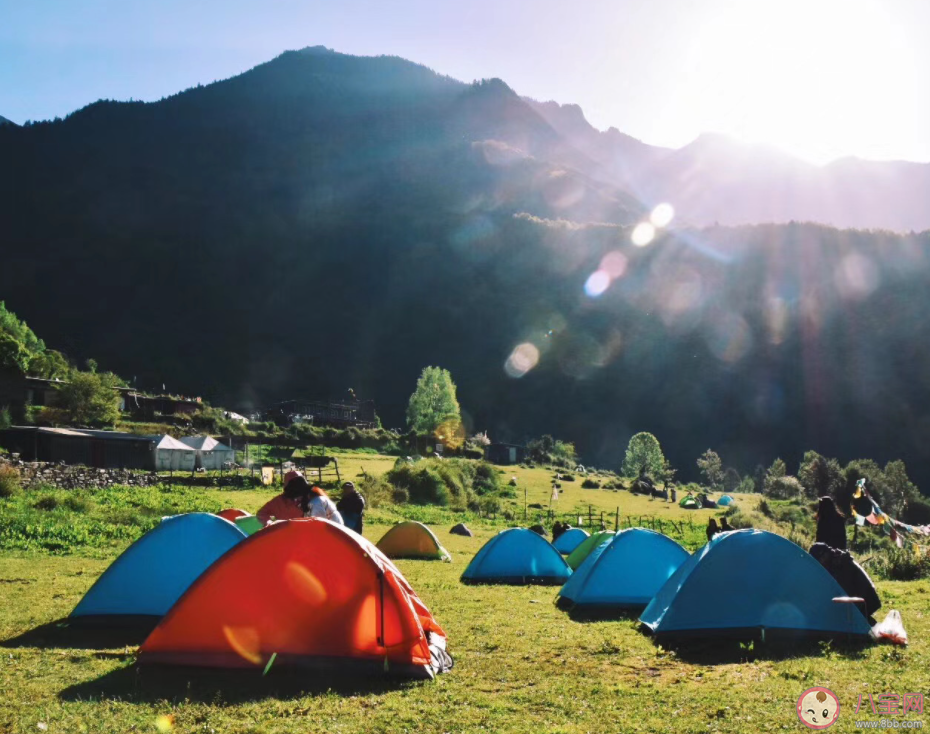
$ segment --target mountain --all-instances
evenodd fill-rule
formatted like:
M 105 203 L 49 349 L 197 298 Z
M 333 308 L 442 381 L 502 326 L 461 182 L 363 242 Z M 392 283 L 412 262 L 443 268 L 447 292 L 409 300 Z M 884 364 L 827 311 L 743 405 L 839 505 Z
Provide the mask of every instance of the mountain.
M 9 125 L 10 126 L 16 126 L 16 123 L 15 123 L 8 119 L 1 116 L 0 117 L 0 127 Z
M 601 165 L 600 175 L 605 181 L 633 193 L 647 203 L 672 202 L 680 221 L 693 225 L 734 225 L 770 222 L 813 221 L 843 228 L 888 229 L 898 231 L 921 231 L 930 228 L 930 215 L 924 203 L 930 199 L 930 164 L 843 159 L 824 166 L 814 166 L 769 146 L 745 144 L 719 134 L 705 134 L 679 150 L 649 146 L 612 128 L 602 133 L 589 124 L 578 106 L 526 101 L 571 144 Z
M 673 228 L 646 247 L 631 246 L 631 229 L 654 199 L 623 181 L 730 154 L 729 141 L 705 137 L 680 152 L 654 148 L 615 131 L 589 133 L 580 110 L 529 103 L 498 79 L 467 85 L 396 57 L 359 58 L 316 48 L 286 54 L 236 77 L 151 103 L 98 101 L 60 121 L 0 129 L 0 155 L 9 174 L 0 178 L 0 221 L 4 221 L 0 297 L 49 342 L 80 361 L 93 354 L 103 369 L 241 410 L 282 399 L 355 393 L 375 399 L 386 426 L 402 426 L 405 404 L 424 365 L 441 365 L 453 373 L 470 430 L 489 430 L 493 439 L 518 441 L 547 432 L 575 441 L 588 463 L 618 466 L 631 433 L 644 429 L 657 435 L 683 479 L 695 475 L 694 459 L 710 446 L 742 472 L 780 456 L 791 464 L 808 448 L 839 458 L 905 459 L 917 478 L 930 482 L 924 433 L 930 402 L 928 292 L 930 234 L 847 231 L 811 224 Z M 526 342 L 539 354 L 515 371 L 510 353 Z M 864 163 L 844 162 L 854 176 Z M 771 153 L 749 151 L 752 162 Z

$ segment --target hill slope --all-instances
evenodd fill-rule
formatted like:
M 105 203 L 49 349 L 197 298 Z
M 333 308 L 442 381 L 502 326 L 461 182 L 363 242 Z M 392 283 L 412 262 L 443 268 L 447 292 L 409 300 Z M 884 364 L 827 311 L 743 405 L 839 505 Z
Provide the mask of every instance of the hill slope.
M 0 296 L 51 342 L 79 359 L 92 354 L 119 374 L 244 409 L 278 399 L 341 394 L 347 387 L 376 400 L 387 425 L 397 425 L 421 367 L 436 363 L 451 370 L 471 426 L 504 441 L 550 432 L 574 439 L 588 461 L 618 465 L 629 436 L 640 429 L 657 433 L 684 479 L 693 474 L 694 459 L 710 445 L 744 472 L 779 455 L 791 462 L 808 448 L 839 457 L 905 458 L 915 470 L 928 453 L 921 437 L 930 397 L 927 306 L 928 235 L 846 232 L 810 225 L 677 230 L 643 249 L 630 246 L 630 228 L 645 209 L 608 176 L 598 146 L 577 143 L 498 79 L 468 86 L 396 57 L 360 58 L 314 49 L 284 55 L 237 77 L 150 104 L 98 102 L 60 122 L 0 129 L 0 153 L 12 174 L 0 178 L 0 218 L 5 224 Z M 540 349 L 539 365 L 520 380 L 508 376 L 503 366 L 515 346 L 528 341 Z M 605 133 L 642 167 L 684 154 L 653 150 L 617 133 Z M 601 297 L 585 295 L 585 282 L 603 263 L 617 278 Z

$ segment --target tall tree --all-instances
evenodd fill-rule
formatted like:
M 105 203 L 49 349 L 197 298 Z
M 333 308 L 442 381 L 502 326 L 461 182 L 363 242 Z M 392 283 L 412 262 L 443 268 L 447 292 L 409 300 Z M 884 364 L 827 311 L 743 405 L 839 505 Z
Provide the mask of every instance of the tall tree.
M 423 369 L 414 392 L 410 397 L 406 413 L 408 426 L 419 435 L 432 434 L 442 425 L 453 423 L 461 424 L 460 408 L 456 394 L 456 387 L 448 370 L 430 366 Z
M 640 432 L 631 437 L 626 452 L 622 467 L 622 475 L 629 477 L 636 477 L 643 471 L 652 476 L 658 478 L 662 475 L 666 462 L 659 442 L 653 434 L 646 432 Z
M 717 490 L 722 483 L 724 475 L 721 458 L 717 453 L 708 448 L 701 457 L 697 459 L 697 465 L 709 487 L 713 490 Z

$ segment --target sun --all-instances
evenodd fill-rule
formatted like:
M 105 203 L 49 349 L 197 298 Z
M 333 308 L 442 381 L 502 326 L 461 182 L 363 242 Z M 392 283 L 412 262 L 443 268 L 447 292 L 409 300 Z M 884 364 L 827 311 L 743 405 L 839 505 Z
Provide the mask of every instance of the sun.
M 880 4 L 869 0 L 739 0 L 710 16 L 694 35 L 687 57 L 686 103 L 698 119 L 701 130 L 729 133 L 745 141 L 771 143 L 818 164 L 854 152 L 862 157 L 885 158 L 904 140 L 923 139 L 916 114 L 908 114 L 914 99 L 926 94 L 917 84 L 916 62 L 902 30 Z

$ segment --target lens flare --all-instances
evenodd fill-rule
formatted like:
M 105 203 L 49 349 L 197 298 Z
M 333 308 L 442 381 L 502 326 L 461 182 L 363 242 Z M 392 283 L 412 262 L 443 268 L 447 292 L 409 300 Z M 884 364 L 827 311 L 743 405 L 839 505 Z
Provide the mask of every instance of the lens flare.
M 739 361 L 748 354 L 752 347 L 752 333 L 748 324 L 742 316 L 732 313 L 726 315 L 715 323 L 707 337 L 708 346 L 713 354 L 722 361 L 732 364 Z
M 520 378 L 533 369 L 538 363 L 540 354 L 538 348 L 532 343 L 527 342 L 516 346 L 504 365 L 505 372 L 512 378 Z
M 647 222 L 643 222 L 636 225 L 631 236 L 631 240 L 634 245 L 638 247 L 644 247 L 650 244 L 656 236 L 655 227 L 651 224 Z
M 841 295 L 848 298 L 862 298 L 871 294 L 879 286 L 879 274 L 876 265 L 868 258 L 860 254 L 852 254 L 843 258 L 835 275 L 836 286 Z
M 285 581 L 289 589 L 303 602 L 311 606 L 322 606 L 327 598 L 327 593 L 321 581 L 307 568 L 299 563 L 293 561 L 286 564 L 284 575 Z
M 452 449 L 457 449 L 463 445 L 466 437 L 466 433 L 462 421 L 457 418 L 451 418 L 442 422 L 435 430 L 434 435 L 437 441 L 446 447 Z
M 663 228 L 669 225 L 674 217 L 675 212 L 671 204 L 667 203 L 661 203 L 653 209 L 650 215 L 650 221 L 656 228 Z
M 257 665 L 261 663 L 262 659 L 260 651 L 260 639 L 257 630 L 249 627 L 233 627 L 223 625 L 223 632 L 227 641 L 235 652 L 242 658 L 251 663 Z
M 589 276 L 584 287 L 585 293 L 592 298 L 596 298 L 605 292 L 610 285 L 611 281 L 611 277 L 607 271 L 601 270 L 597 270 Z
M 172 713 L 167 715 L 159 715 L 155 721 L 155 727 L 160 734 L 166 734 L 174 729 L 175 717 Z
M 621 277 L 625 274 L 628 263 L 627 257 L 619 251 L 611 251 L 602 258 L 600 265 L 599 270 L 607 273 L 611 279 L 616 279 Z

